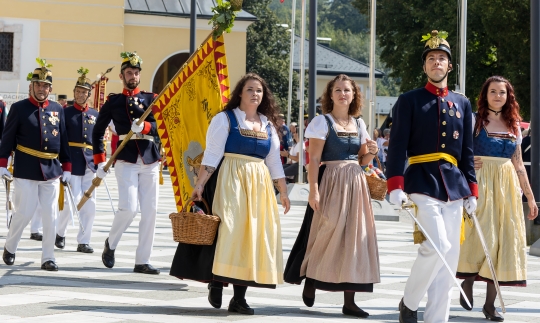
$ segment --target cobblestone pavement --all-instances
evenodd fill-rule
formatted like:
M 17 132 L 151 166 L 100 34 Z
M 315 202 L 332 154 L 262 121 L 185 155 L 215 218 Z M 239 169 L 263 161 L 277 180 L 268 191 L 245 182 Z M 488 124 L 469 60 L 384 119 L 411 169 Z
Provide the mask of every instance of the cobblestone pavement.
M 137 236 L 138 216 L 124 235 L 116 251 L 116 266 L 112 269 L 105 268 L 101 261 L 101 253 L 113 219 L 113 215 L 104 187 L 97 188 L 97 213 L 91 244 L 96 252 L 92 254 L 76 253 L 76 227 L 69 227 L 64 250 L 55 249 L 59 272 L 47 272 L 40 269 L 41 242 L 30 240 L 29 226 L 25 231 L 16 255 L 15 265 L 7 266 L 0 262 L 0 322 L 159 322 L 224 322 L 231 321 L 254 322 L 346 322 L 353 319 L 342 315 L 341 310 L 343 299 L 342 293 L 317 292 L 315 306 L 311 308 L 305 307 L 301 298 L 302 286 L 283 284 L 274 290 L 249 288 L 246 299 L 255 310 L 255 316 L 246 316 L 229 313 L 226 308 L 232 293 L 232 288 L 225 288 L 222 309 L 214 309 L 207 302 L 207 284 L 190 281 L 183 281 L 168 275 L 171 261 L 176 249 L 172 236 L 169 213 L 175 212 L 174 199 L 169 178 L 165 175 L 165 185 L 161 187 L 157 224 L 152 264 L 162 271 L 158 276 L 133 273 L 135 247 L 138 243 Z M 412 225 L 405 216 L 401 214 L 399 222 L 376 221 L 380 256 L 382 283 L 375 285 L 375 293 L 357 293 L 356 300 L 358 305 L 371 314 L 369 322 L 398 322 L 397 308 L 411 267 L 416 255 L 417 247 L 412 244 Z M 528 288 L 503 288 L 507 309 L 504 322 L 540 322 L 540 259 L 528 256 Z M 485 292 L 485 283 L 476 283 L 475 288 L 474 303 L 475 307 L 471 313 L 460 308 L 457 287 L 453 294 L 450 322 L 485 322 L 481 309 Z M 287 259 L 301 224 L 305 207 L 294 206 L 288 214 L 281 216 L 284 258 Z M 116 207 L 117 187 L 114 174 L 110 174 L 107 179 Z M 3 249 L 7 230 L 4 225 L 0 229 L 0 249 Z M 0 189 L 0 205 L 5 205 L 5 193 Z M 419 312 L 420 320 L 425 302 L 425 298 Z

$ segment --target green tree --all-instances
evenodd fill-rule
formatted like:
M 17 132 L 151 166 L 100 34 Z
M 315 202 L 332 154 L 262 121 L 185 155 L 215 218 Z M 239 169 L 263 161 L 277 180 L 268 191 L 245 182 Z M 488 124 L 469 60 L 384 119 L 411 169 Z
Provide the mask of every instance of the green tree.
M 290 33 L 286 32 L 286 28 L 280 26 L 280 22 L 272 10 L 270 10 L 269 5 L 272 0 L 244 0 L 243 9 L 257 17 L 258 21 L 254 23 L 248 28 L 247 35 L 247 41 L 246 68 L 247 72 L 253 72 L 259 74 L 267 82 L 275 97 L 277 103 L 283 113 L 287 112 L 288 101 L 290 56 Z M 293 75 L 293 89 L 292 120 L 296 120 L 298 116 L 298 103 L 295 92 L 298 87 L 298 76 L 295 72 Z
M 500 75 L 508 79 L 514 86 L 523 116 L 528 120 L 530 107 L 530 35 L 530 21 L 529 0 L 476 0 L 468 5 L 466 88 L 466 94 L 475 105 L 482 84 L 489 76 Z M 457 82 L 459 65 L 459 22 L 457 3 L 443 0 L 377 0 L 377 29 L 378 40 L 383 49 L 380 58 L 392 71 L 390 75 L 401 79 L 401 91 L 407 91 L 424 85 L 426 81 L 422 68 L 421 54 L 424 46 L 420 41 L 422 36 L 434 29 L 447 31 L 449 35 L 448 40 L 451 46 L 453 55 L 452 60 L 454 70 L 449 77 L 450 88 Z M 353 4 L 365 15 L 368 11 L 368 2 L 363 0 L 353 0 Z

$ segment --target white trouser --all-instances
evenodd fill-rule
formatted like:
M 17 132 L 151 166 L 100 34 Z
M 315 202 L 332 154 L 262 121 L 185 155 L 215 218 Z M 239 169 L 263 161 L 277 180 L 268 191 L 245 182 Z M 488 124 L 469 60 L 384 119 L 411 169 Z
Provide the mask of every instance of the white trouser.
M 454 283 L 452 276 L 455 276 L 459 259 L 460 245 L 460 234 L 463 200 L 444 202 L 422 194 L 411 194 L 410 198 L 418 207 L 417 218 L 444 257 L 453 272 L 451 275 L 440 259 L 430 242 L 426 240 L 419 247 L 417 257 L 412 267 L 410 276 L 406 284 L 404 294 L 404 303 L 411 310 L 417 310 L 422 299 L 427 291 L 428 300 L 424 314 L 424 322 L 431 323 L 448 322 L 452 287 Z
M 87 200 L 83 207 L 79 210 L 80 224 L 77 236 L 77 244 L 90 244 L 91 236 L 96 210 L 95 189 L 91 198 Z M 82 198 L 84 193 L 92 184 L 95 174 L 87 167 L 84 176 L 71 175 L 70 183 L 76 206 Z M 66 236 L 68 224 L 71 223 L 72 209 L 67 190 L 64 193 L 64 207 L 62 211 L 60 211 L 57 223 L 57 232 L 59 236 L 64 237 Z M 73 217 L 77 217 L 74 213 Z M 84 229 L 84 234 L 83 231 L 81 225 Z
M 115 250 L 120 240 L 122 235 L 130 225 L 137 214 L 137 201 L 140 203 L 141 218 L 139 225 L 138 246 L 136 251 L 135 264 L 149 264 L 151 253 L 153 247 L 155 227 L 157 211 L 157 202 L 159 194 L 158 186 L 159 170 L 159 162 L 145 165 L 139 156 L 135 164 L 130 163 L 119 160 L 115 165 L 115 173 L 118 184 L 119 198 L 118 209 L 114 218 L 109 237 L 109 247 L 113 250 Z
M 33 233 L 42 233 L 43 229 L 42 217 L 41 212 L 41 207 L 38 201 L 38 206 L 34 215 L 32 219 L 30 224 L 31 228 L 30 232 Z
M 43 222 L 42 256 L 41 263 L 51 260 L 55 262 L 54 251 L 54 246 L 56 233 L 55 220 L 58 209 L 59 179 L 44 181 L 38 181 L 16 178 L 14 178 L 14 184 L 13 201 L 15 210 L 6 240 L 5 248 L 11 253 L 16 253 L 23 231 L 35 214 L 38 207 L 38 202 L 41 207 L 41 214 Z

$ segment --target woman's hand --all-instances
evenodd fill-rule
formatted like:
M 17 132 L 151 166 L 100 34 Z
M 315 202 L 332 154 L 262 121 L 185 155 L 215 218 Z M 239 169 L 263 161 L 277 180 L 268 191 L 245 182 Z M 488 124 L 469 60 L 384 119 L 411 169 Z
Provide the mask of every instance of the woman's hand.
M 280 151 L 280 156 L 284 157 L 288 157 L 289 152 L 287 151 Z
M 287 214 L 290 209 L 290 201 L 288 197 L 289 196 L 283 195 L 285 194 L 280 194 L 280 198 L 281 204 L 285 209 L 284 214 Z
M 196 185 L 191 195 L 191 199 L 192 198 L 196 201 L 201 201 L 202 199 L 202 194 L 204 190 L 204 186 L 200 184 L 196 184 Z
M 538 207 L 535 201 L 530 199 L 528 199 L 529 212 L 528 217 L 529 220 L 534 220 L 538 215 Z
M 377 154 L 378 150 L 377 142 L 369 139 L 366 139 L 367 148 L 369 153 L 373 155 Z
M 309 204 L 314 211 L 318 211 L 319 209 L 319 201 L 320 199 L 318 190 L 311 190 L 309 195 L 308 200 Z
M 483 164 L 482 159 L 481 161 L 481 157 L 475 156 L 474 157 L 474 169 L 477 170 L 481 169 L 481 168 Z

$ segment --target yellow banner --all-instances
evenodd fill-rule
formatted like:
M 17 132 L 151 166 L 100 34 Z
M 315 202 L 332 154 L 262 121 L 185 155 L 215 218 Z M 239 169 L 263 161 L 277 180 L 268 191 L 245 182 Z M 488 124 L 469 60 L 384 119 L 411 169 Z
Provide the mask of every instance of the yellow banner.
M 229 83 L 223 35 L 214 41 L 210 35 L 194 54 L 187 61 L 154 102 L 152 109 L 157 123 L 158 130 L 165 152 L 174 192 L 178 211 L 182 210 L 182 205 L 189 199 L 196 181 L 198 172 L 206 145 L 206 133 L 212 117 L 222 110 L 228 100 L 229 92 Z

